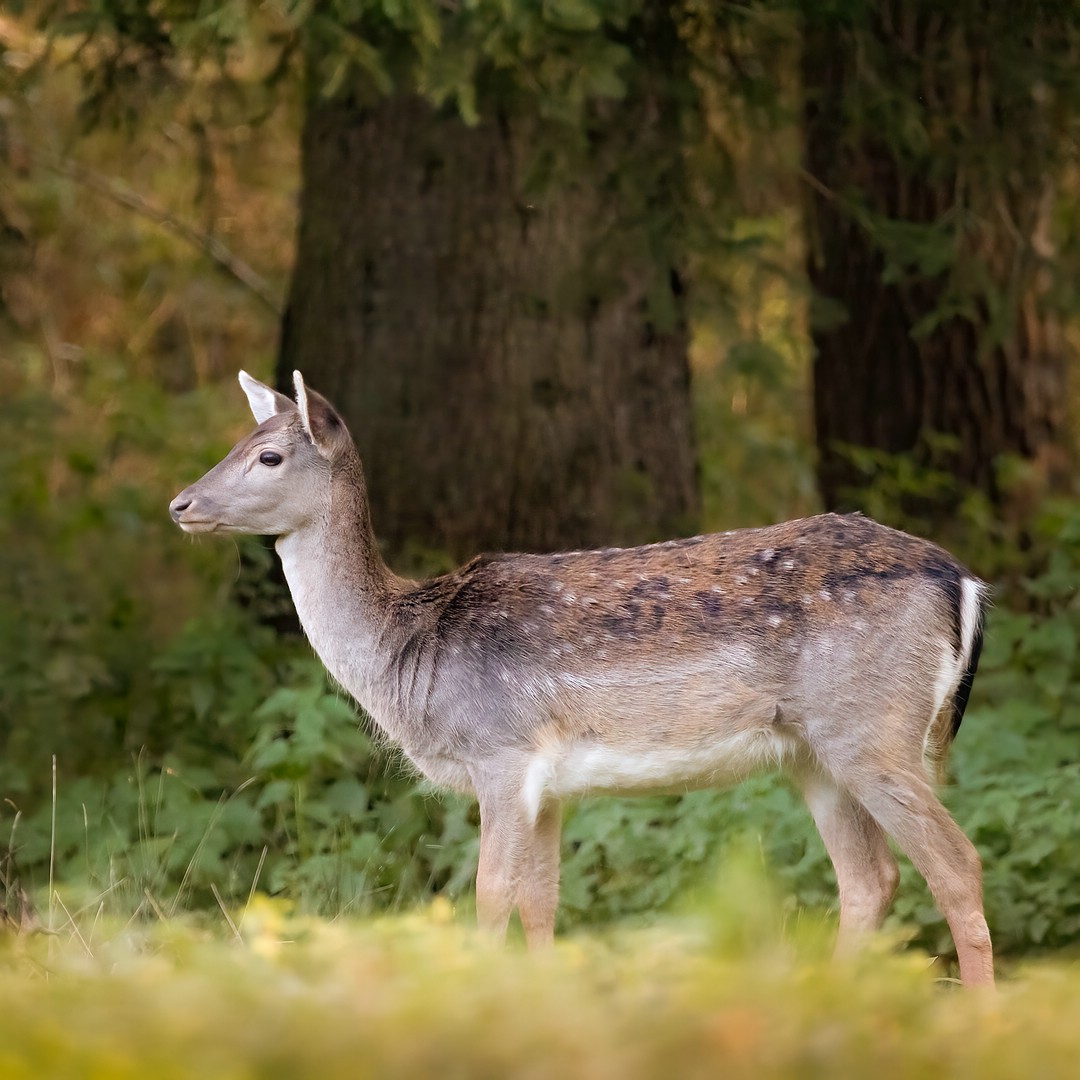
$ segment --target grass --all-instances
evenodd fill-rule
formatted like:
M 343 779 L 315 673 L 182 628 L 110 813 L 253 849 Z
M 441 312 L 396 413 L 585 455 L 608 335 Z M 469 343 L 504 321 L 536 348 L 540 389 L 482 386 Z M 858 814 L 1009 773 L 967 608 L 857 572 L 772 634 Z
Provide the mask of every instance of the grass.
M 237 911 L 113 924 L 93 908 L 69 918 L 57 907 L 57 932 L 0 936 L 0 1075 L 6 1080 L 51 1077 L 121 1080 L 127 1078 L 388 1077 L 706 1077 L 868 1076 L 876 1080 L 933 1074 L 973 1078 L 1074 1076 L 1080 1045 L 1074 1005 L 1080 992 L 1080 965 L 1048 961 L 1014 971 L 996 996 L 963 992 L 936 976 L 928 958 L 911 952 L 892 954 L 882 942 L 849 963 L 829 959 L 827 928 L 820 920 L 788 918 L 752 875 L 735 872 L 700 911 L 666 918 L 650 928 L 570 936 L 545 955 L 494 947 L 476 936 L 446 902 L 383 919 L 329 921 L 293 915 L 285 905 L 258 895 Z

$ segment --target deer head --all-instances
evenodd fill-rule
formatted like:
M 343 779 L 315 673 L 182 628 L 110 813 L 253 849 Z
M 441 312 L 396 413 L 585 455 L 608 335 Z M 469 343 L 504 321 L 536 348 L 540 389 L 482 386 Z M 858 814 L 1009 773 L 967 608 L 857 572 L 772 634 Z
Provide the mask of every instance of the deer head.
M 201 479 L 183 490 L 170 504 L 171 517 L 188 533 L 215 532 L 283 536 L 302 528 L 322 513 L 333 468 L 345 448 L 351 444 L 343 421 L 325 398 L 306 388 L 300 372 L 294 372 L 295 402 L 241 370 L 238 378 L 259 426 Z

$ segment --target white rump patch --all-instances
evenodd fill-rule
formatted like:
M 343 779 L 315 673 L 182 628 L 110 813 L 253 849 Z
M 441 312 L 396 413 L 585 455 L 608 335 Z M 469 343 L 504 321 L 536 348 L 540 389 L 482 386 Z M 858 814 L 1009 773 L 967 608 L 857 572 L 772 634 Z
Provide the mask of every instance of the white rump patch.
M 935 679 L 933 690 L 933 707 L 931 713 L 931 727 L 941 710 L 954 693 L 958 685 L 964 669 L 963 658 L 955 653 L 951 642 L 946 642 L 942 647 L 938 673 Z
M 952 642 L 946 642 L 942 648 L 938 671 L 933 688 L 933 706 L 923 743 L 924 759 L 930 758 L 930 737 L 938 727 L 937 721 L 942 710 L 955 696 L 964 673 L 970 661 L 973 646 L 981 615 L 981 597 L 983 590 L 981 583 L 971 578 L 964 578 L 961 583 L 960 622 L 960 649 L 958 654 L 954 649 Z
M 965 670 L 970 658 L 981 615 L 981 602 L 984 586 L 979 582 L 970 578 L 964 578 L 961 587 L 962 594 L 961 603 L 961 651 Z

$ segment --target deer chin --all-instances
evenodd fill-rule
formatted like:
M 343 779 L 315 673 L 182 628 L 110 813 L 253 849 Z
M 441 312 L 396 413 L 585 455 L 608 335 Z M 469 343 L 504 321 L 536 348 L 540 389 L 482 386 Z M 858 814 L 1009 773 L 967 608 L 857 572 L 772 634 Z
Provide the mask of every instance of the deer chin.
M 179 520 L 177 523 L 184 532 L 192 534 L 203 533 L 215 533 L 240 532 L 245 531 L 222 522 L 207 520 Z

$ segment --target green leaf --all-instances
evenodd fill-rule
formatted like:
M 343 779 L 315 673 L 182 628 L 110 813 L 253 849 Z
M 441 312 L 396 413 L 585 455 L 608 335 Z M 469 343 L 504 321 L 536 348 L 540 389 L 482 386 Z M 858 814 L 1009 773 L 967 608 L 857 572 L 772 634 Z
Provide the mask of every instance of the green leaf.
M 598 5 L 588 0 L 543 0 L 543 16 L 546 22 L 562 30 L 581 32 L 596 30 L 602 25 L 602 18 Z

